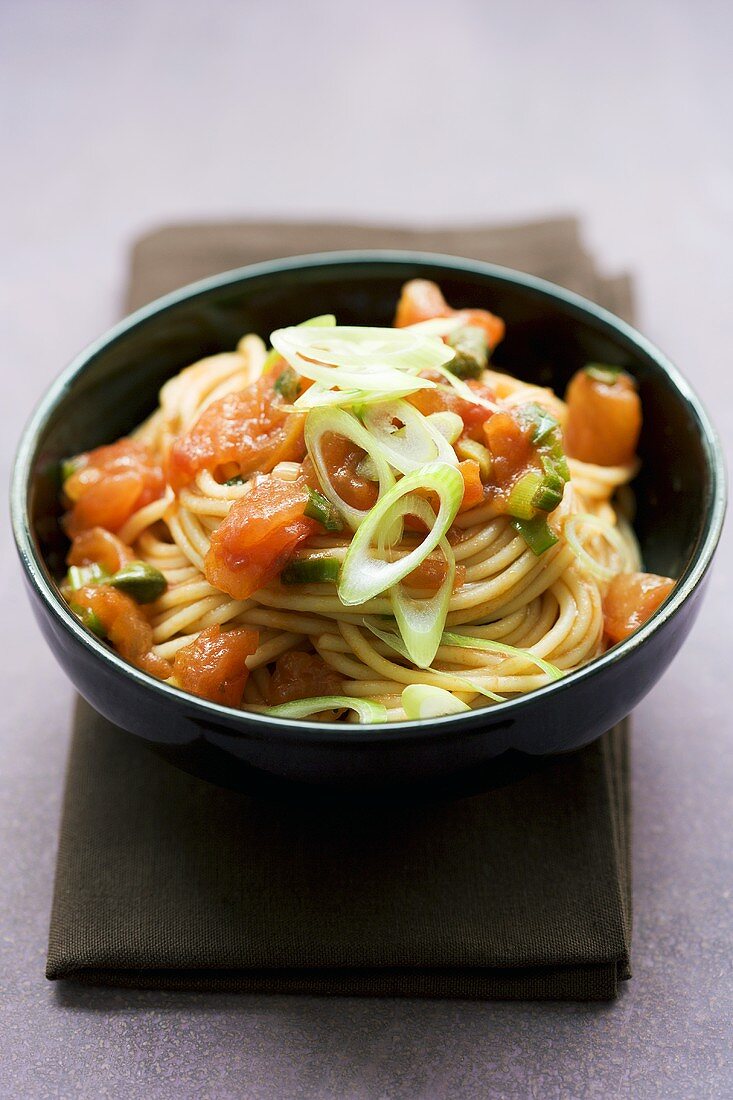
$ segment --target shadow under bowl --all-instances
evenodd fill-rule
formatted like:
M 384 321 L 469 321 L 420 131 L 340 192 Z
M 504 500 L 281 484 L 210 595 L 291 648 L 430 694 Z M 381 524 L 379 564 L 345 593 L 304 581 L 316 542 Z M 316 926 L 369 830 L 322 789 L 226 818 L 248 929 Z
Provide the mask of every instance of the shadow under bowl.
M 689 632 L 700 605 L 706 576 L 723 523 L 725 496 L 723 461 L 713 428 L 694 393 L 666 358 L 633 328 L 588 301 L 541 280 L 483 263 L 417 253 L 359 252 L 289 258 L 229 272 L 175 292 L 132 315 L 84 351 L 51 387 L 23 433 L 11 492 L 14 531 L 34 611 L 48 644 L 77 689 L 101 714 L 183 769 L 222 785 L 248 789 L 291 781 L 370 790 L 393 784 L 422 785 L 458 781 L 509 750 L 532 755 L 562 752 L 587 744 L 631 712 L 665 670 Z M 590 360 L 622 367 L 637 379 L 645 415 L 640 447 L 641 471 L 634 485 L 639 506 L 635 525 L 646 569 L 679 579 L 672 596 L 636 634 L 580 670 L 525 696 L 464 715 L 367 727 L 282 720 L 234 710 L 198 699 L 134 669 L 79 625 L 60 596 L 53 579 L 62 574 L 65 542 L 58 525 L 58 461 L 126 434 L 156 407 L 159 388 L 170 376 L 197 359 L 233 347 L 244 332 L 257 332 L 266 340 L 272 330 L 322 313 L 335 313 L 341 324 L 390 325 L 401 284 L 414 276 L 434 279 L 454 306 L 485 305 L 506 320 L 508 335 L 493 357 L 494 366 L 562 393 L 571 375 Z

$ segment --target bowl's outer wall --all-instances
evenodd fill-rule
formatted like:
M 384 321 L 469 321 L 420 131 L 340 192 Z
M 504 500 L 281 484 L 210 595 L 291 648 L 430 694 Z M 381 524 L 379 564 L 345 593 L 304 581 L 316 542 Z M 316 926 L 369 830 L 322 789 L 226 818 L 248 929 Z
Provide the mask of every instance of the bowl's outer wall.
M 123 435 L 153 411 L 162 382 L 195 359 L 233 347 L 244 332 L 255 331 L 266 339 L 272 330 L 321 313 L 335 312 L 340 323 L 390 325 L 401 284 L 419 274 L 438 280 L 452 305 L 484 305 L 505 318 L 508 336 L 493 358 L 496 367 L 562 392 L 571 374 L 590 360 L 626 367 L 638 380 L 645 411 L 641 444 L 642 472 L 636 484 L 638 507 L 636 527 L 647 569 L 679 577 L 700 545 L 713 490 L 701 427 L 691 406 L 682 400 L 662 367 L 626 334 L 574 303 L 488 273 L 441 263 L 369 259 L 289 266 L 243 276 L 167 305 L 99 347 L 57 401 L 38 440 L 28 502 L 34 534 L 51 575 L 61 570 L 64 547 L 58 528 L 57 461 Z M 363 745 L 329 739 L 267 738 L 261 726 L 234 712 L 229 719 L 204 722 L 193 704 L 121 675 L 117 668 L 78 640 L 33 588 L 34 608 L 50 645 L 82 695 L 110 720 L 155 744 L 182 766 L 206 775 L 216 756 L 215 776 L 234 783 L 239 762 L 280 775 L 313 780 L 415 778 L 467 767 L 512 747 L 533 753 L 564 750 L 588 742 L 629 712 L 662 673 L 686 635 L 698 608 L 702 585 L 646 642 L 585 678 L 494 715 L 489 709 L 442 734 L 435 726 L 425 738 Z

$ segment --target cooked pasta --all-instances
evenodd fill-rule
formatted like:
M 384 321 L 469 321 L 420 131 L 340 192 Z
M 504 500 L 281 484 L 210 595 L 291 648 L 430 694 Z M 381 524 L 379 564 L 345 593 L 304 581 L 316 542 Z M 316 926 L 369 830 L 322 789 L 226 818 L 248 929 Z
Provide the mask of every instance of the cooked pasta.
M 488 357 L 504 331 L 502 321 L 483 310 L 450 310 L 435 285 L 416 280 L 404 287 L 394 330 L 340 328 L 329 318 L 274 333 L 272 351 L 256 335 L 245 335 L 234 350 L 189 365 L 162 387 L 159 407 L 129 438 L 66 463 L 64 487 L 71 570 L 61 589 L 78 615 L 141 669 L 216 702 L 292 717 L 339 717 L 349 721 L 393 721 L 456 712 L 535 690 L 590 661 L 644 620 L 670 591 L 673 581 L 642 573 L 638 546 L 616 496 L 634 478 L 641 413 L 634 382 L 613 368 L 591 367 L 571 382 L 567 404 L 552 392 L 489 368 Z

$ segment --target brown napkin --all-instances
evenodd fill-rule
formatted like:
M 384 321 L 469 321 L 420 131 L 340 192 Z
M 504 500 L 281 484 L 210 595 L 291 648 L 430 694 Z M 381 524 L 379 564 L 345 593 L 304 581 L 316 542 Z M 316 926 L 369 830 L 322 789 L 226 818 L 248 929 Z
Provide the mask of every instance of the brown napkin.
M 158 988 L 347 994 L 512 998 L 609 999 L 629 973 L 630 908 L 627 733 L 625 723 L 579 753 L 517 764 L 514 781 L 477 796 L 450 801 L 371 806 L 267 801 L 216 788 L 175 770 L 79 702 L 69 763 L 50 934 L 47 976 L 94 983 Z M 572 219 L 512 227 L 425 232 L 342 226 L 236 224 L 169 228 L 145 238 L 135 247 L 129 303 L 134 306 L 192 279 L 275 255 L 351 247 L 406 247 L 487 258 L 553 278 L 628 316 L 631 290 L 627 279 L 603 280 L 595 272 Z

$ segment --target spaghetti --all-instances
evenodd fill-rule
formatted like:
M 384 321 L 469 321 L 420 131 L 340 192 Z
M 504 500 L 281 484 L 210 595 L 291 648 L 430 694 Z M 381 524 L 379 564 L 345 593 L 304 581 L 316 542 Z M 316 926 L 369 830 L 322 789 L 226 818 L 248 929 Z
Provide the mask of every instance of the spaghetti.
M 273 334 L 273 351 L 256 335 L 246 335 L 234 350 L 193 363 L 164 385 L 158 408 L 128 439 L 66 463 L 64 489 L 72 568 L 61 589 L 75 612 L 138 667 L 216 702 L 293 717 L 337 716 L 349 721 L 403 720 L 473 708 L 534 690 L 585 664 L 644 620 L 671 590 L 673 581 L 642 573 L 638 546 L 616 496 L 636 475 L 640 406 L 632 379 L 612 368 L 589 368 L 570 384 L 567 404 L 550 391 L 490 369 L 487 358 L 504 331 L 501 320 L 482 310 L 450 311 L 437 287 L 417 280 L 404 288 L 394 330 L 342 329 L 327 320 Z M 140 599 L 130 562 L 148 579 L 148 600 Z M 127 588 L 118 578 L 127 565 Z

